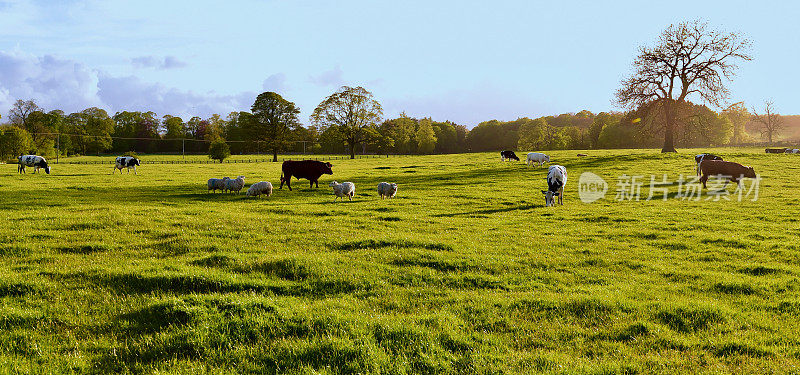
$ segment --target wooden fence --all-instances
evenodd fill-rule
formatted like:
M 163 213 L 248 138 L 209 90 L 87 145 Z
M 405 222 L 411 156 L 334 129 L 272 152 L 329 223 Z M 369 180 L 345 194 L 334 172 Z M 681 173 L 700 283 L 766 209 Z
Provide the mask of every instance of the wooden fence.
M 140 164 L 220 164 L 219 161 L 211 160 L 140 160 Z M 350 159 L 350 156 L 325 156 L 325 157 L 283 158 L 278 157 L 278 162 L 282 162 L 288 160 L 314 160 L 321 161 L 344 160 Z M 246 159 L 230 159 L 223 162 L 228 164 L 249 163 L 256 163 L 273 162 L 272 158 L 250 158 Z M 109 164 L 111 165 L 115 164 L 115 160 L 91 160 L 89 161 L 63 161 L 59 164 Z M 367 159 L 388 158 L 391 156 L 400 156 L 398 155 L 356 155 L 356 159 Z

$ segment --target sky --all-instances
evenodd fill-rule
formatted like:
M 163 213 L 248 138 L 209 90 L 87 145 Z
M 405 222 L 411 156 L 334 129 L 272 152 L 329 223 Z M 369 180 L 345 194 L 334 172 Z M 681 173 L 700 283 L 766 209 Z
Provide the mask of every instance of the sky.
M 328 1 L 282 0 L 246 1 L 0 1 L 0 121 L 4 121 L 15 99 L 33 99 L 46 110 L 61 109 L 70 114 L 92 106 L 106 109 L 110 114 L 125 110 L 152 110 L 159 115 L 202 116 L 249 110 L 256 96 L 263 91 L 274 91 L 301 107 L 301 122 L 308 124 L 311 112 L 326 97 L 343 85 L 366 87 L 382 105 L 386 119 L 405 113 L 413 117 L 430 117 L 438 121 L 448 120 L 471 127 L 489 119 L 507 120 L 589 110 L 593 112 L 620 110 L 612 101 L 620 80 L 628 76 L 639 46 L 654 44 L 660 32 L 670 24 L 700 18 L 716 29 L 740 33 L 752 41 L 752 61 L 742 63 L 730 87 L 730 103 L 744 101 L 750 108 L 771 99 L 782 114 L 800 114 L 799 76 L 796 69 L 800 56 L 800 1 L 678 1 L 658 2 L 628 1 L 416 1 L 350 0 Z

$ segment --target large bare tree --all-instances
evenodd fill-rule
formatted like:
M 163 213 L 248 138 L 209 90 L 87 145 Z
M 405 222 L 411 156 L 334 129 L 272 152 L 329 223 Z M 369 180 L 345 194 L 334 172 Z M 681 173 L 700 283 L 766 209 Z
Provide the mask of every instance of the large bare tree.
M 664 140 L 662 152 L 675 152 L 674 132 L 676 123 L 677 112 L 691 95 L 696 95 L 709 104 L 720 107 L 729 96 L 725 83 L 733 78 L 738 67 L 735 63 L 740 60 L 748 61 L 752 58 L 747 54 L 751 43 L 736 33 L 726 33 L 709 29 L 706 23 L 697 20 L 668 26 L 660 35 L 655 47 L 643 46 L 639 48 L 639 54 L 633 62 L 633 74 L 621 82 L 622 87 L 616 92 L 617 103 L 629 109 L 636 109 L 648 104 L 656 104 L 663 109 L 664 121 Z
M 782 117 L 775 112 L 774 104 L 770 99 L 764 102 L 764 110 L 763 114 L 759 114 L 754 107 L 752 111 L 752 120 L 760 124 L 761 126 L 761 134 L 762 138 L 767 137 L 769 145 L 772 145 L 774 136 L 785 127 Z
M 355 150 L 357 146 L 373 139 L 378 134 L 375 128 L 382 118 L 382 107 L 373 97 L 372 93 L 361 87 L 354 87 L 342 86 L 341 88 L 321 102 L 311 115 L 311 122 L 322 129 L 333 128 L 338 136 L 349 146 L 351 159 L 355 159 Z

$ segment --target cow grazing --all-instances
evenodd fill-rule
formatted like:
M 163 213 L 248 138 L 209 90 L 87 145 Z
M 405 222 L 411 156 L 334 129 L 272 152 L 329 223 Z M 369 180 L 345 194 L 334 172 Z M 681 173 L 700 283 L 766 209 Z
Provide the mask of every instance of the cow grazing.
M 578 152 L 577 157 L 586 157 L 589 155 L 587 154 L 579 153 Z
M 784 153 L 786 152 L 786 148 L 768 148 L 764 150 L 767 153 Z
M 505 162 L 507 160 L 513 160 L 520 161 L 520 160 L 514 152 L 509 150 L 505 150 L 500 152 L 501 157 L 501 161 Z
M 138 173 L 136 167 L 140 165 L 140 162 L 138 158 L 127 156 L 123 156 L 115 158 L 115 165 L 112 174 L 116 172 L 117 168 L 121 172 L 123 168 L 127 168 L 128 174 L 132 168 L 138 176 Z
M 700 153 L 702 154 L 698 154 L 695 156 L 696 166 L 696 173 L 699 177 L 700 175 L 700 163 L 704 160 L 724 160 L 720 157 L 712 154 L 706 153 Z
M 333 175 L 331 162 L 323 162 L 311 160 L 295 161 L 288 160 L 290 161 L 284 161 L 282 165 L 282 174 L 280 178 L 281 184 L 279 188 L 281 190 L 285 182 L 291 192 L 291 179 L 293 176 L 298 179 L 303 178 L 310 180 L 310 188 L 318 187 L 318 180 L 321 175 L 326 174 Z
M 18 158 L 18 173 L 26 173 L 25 170 L 26 167 L 34 167 L 34 174 L 41 168 L 43 168 L 47 174 L 50 174 L 50 168 L 46 161 L 44 157 L 36 155 L 20 155 Z
M 705 160 L 700 163 L 700 169 L 702 173 L 700 180 L 705 189 L 707 181 L 710 176 L 721 176 L 726 177 L 730 180 L 739 184 L 741 179 L 745 177 L 750 178 L 757 178 L 755 173 L 753 167 L 745 166 L 733 162 L 718 160 Z M 727 181 L 725 185 L 727 186 Z
M 550 159 L 548 155 L 541 153 L 532 152 L 527 154 L 526 163 L 528 165 L 532 165 L 538 164 L 538 166 L 542 166 L 545 162 L 550 162 Z
M 566 168 L 560 165 L 553 165 L 549 167 L 547 178 L 548 190 L 541 191 L 545 197 L 545 206 L 555 206 L 555 197 L 558 196 L 558 203 L 563 204 L 563 190 L 567 180 L 567 173 Z
M 796 154 L 800 153 L 800 149 L 794 149 L 793 148 L 792 153 Z

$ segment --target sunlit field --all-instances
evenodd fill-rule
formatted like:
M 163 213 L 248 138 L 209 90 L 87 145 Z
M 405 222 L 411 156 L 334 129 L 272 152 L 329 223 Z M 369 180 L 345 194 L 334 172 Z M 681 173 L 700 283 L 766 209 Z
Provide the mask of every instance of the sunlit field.
M 111 175 L 112 165 L 53 164 L 51 174 L 16 174 L 16 164 L 0 165 L 0 206 L 5 220 L 0 228 L 0 370 L 10 373 L 364 373 L 415 374 L 452 373 L 795 373 L 800 363 L 800 155 L 764 154 L 763 149 L 709 149 L 725 159 L 753 166 L 761 178 L 758 200 L 685 200 L 673 196 L 679 185 L 671 185 L 669 200 L 647 200 L 651 173 L 672 180 L 695 176 L 694 149 L 668 155 L 652 150 L 585 151 L 589 157 L 575 157 L 580 151 L 549 151 L 553 164 L 564 164 L 569 174 L 563 206 L 544 207 L 545 168 L 527 167 L 523 162 L 501 163 L 497 153 L 334 160 L 334 174 L 321 177 L 319 189 L 309 189 L 307 180 L 293 180 L 294 191 L 278 190 L 281 163 L 189 164 L 143 164 L 135 174 Z M 587 205 L 578 199 L 578 180 L 581 172 L 594 172 L 610 184 L 605 198 Z M 207 193 L 207 178 L 246 175 L 242 195 Z M 616 201 L 618 176 L 644 175 L 640 200 Z M 354 181 L 355 200 L 335 203 L 328 182 Z M 272 198 L 245 198 L 246 186 L 265 179 L 276 187 Z M 399 183 L 397 198 L 381 200 L 375 187 L 381 181 Z M 169 157 L 142 155 L 144 162 Z

